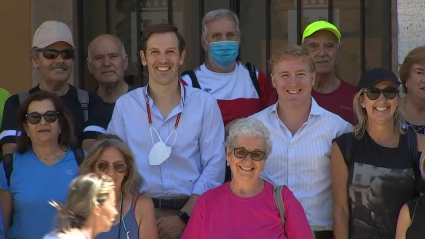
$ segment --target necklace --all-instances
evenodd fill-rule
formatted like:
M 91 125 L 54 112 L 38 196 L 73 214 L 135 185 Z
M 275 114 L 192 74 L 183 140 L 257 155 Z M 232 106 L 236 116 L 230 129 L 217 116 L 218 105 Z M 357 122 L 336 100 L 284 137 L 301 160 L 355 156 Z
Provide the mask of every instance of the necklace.
M 408 126 L 418 133 L 422 134 L 423 132 L 424 127 L 425 129 L 425 125 L 415 125 L 408 123 L 407 124 Z
M 58 159 L 59 159 L 59 157 L 61 153 L 60 151 L 57 155 L 58 156 L 53 157 L 52 160 L 55 161 Z M 37 156 L 37 154 L 33 151 L 35 156 L 40 160 L 41 160 L 41 158 Z M 46 162 L 48 158 L 44 158 L 44 159 Z

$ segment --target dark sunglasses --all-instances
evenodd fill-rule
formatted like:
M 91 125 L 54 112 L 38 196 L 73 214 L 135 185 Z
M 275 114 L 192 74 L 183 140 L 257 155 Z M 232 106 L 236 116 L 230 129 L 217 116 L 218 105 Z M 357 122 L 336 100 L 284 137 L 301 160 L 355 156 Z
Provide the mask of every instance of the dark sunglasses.
M 58 118 L 59 112 L 50 110 L 42 114 L 41 114 L 37 112 L 32 112 L 27 114 L 26 117 L 28 122 L 32 124 L 38 124 L 41 120 L 42 117 L 45 117 L 44 118 L 47 123 L 51 123 L 55 122 Z
M 241 148 L 232 148 L 234 153 L 235 157 L 243 159 L 250 155 L 251 159 L 255 161 L 260 161 L 264 159 L 266 155 L 266 153 L 262 151 L 256 150 L 251 152 L 247 150 L 243 147 L 239 147 Z
M 375 100 L 379 98 L 380 94 L 382 93 L 386 99 L 393 99 L 397 96 L 399 91 L 397 88 L 393 87 L 389 87 L 382 89 L 383 90 L 377 88 L 371 87 L 372 88 L 368 88 L 364 89 L 364 93 L 365 91 L 367 96 L 370 100 Z
M 74 50 L 72 49 L 64 50 L 60 51 L 51 49 L 38 49 L 37 52 L 42 52 L 44 57 L 48 59 L 55 59 L 57 58 L 59 54 L 61 54 L 63 59 L 72 59 L 74 56 Z
M 123 163 L 114 163 L 112 164 L 107 162 L 102 161 L 102 162 L 96 162 L 97 170 L 103 173 L 107 173 L 109 170 L 110 166 L 113 167 L 114 171 L 114 172 L 119 173 L 123 173 L 126 169 L 127 165 Z

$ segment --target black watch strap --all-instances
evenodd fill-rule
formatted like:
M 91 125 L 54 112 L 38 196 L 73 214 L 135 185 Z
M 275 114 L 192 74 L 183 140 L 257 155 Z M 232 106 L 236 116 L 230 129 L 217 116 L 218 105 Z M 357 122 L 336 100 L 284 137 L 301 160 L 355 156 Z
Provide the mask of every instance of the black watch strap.
M 189 216 L 186 212 L 180 211 L 179 211 L 175 214 L 178 215 L 181 220 L 186 224 L 188 223 L 190 217 Z

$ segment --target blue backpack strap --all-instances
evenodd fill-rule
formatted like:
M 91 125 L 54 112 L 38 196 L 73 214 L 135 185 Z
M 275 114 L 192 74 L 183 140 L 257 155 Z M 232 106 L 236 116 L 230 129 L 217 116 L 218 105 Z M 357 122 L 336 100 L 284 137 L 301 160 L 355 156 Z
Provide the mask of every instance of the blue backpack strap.
M 7 154 L 3 156 L 3 166 L 5 173 L 7 184 L 9 187 L 10 185 L 10 181 L 13 169 L 13 154 Z
M 258 95 L 260 98 L 260 87 L 259 85 L 257 76 L 256 71 L 255 65 L 249 62 L 248 61 L 245 65 L 247 68 L 249 72 L 251 80 L 255 89 L 256 89 Z
M 187 70 L 189 71 L 184 71 L 181 75 L 181 76 L 188 75 L 190 78 L 192 83 L 192 87 L 196 88 L 201 89 L 201 87 L 197 79 L 196 75 L 193 70 Z
M 83 149 L 79 148 L 78 149 L 74 149 L 73 151 L 77 162 L 78 167 L 79 166 L 81 165 L 85 158 L 85 154 Z

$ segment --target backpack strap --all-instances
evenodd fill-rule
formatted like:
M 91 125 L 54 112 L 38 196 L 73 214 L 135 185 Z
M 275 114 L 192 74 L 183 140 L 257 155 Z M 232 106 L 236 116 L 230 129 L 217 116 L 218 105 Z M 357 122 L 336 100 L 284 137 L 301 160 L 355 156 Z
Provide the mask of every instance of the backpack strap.
M 260 89 L 257 77 L 255 65 L 249 62 L 248 62 L 245 64 L 249 72 L 253 85 L 255 88 L 259 97 L 260 97 Z
M 84 122 L 87 122 L 88 120 L 88 113 L 89 97 L 89 93 L 87 91 L 83 90 L 77 88 L 78 99 L 79 101 L 84 114 Z
M 19 102 L 21 105 L 23 101 L 30 96 L 30 95 L 29 91 L 24 91 L 26 92 L 22 92 L 18 94 Z
M 407 142 L 408 146 L 409 158 L 410 158 L 414 169 L 418 168 L 417 167 L 417 155 L 418 151 L 417 142 L 417 136 L 415 131 L 414 131 L 410 128 L 408 128 L 406 133 L 407 135 Z
M 84 160 L 85 158 L 85 154 L 83 149 L 79 148 L 73 150 L 76 160 L 78 166 L 80 166 Z
M 10 186 L 10 181 L 13 169 L 13 154 L 7 154 L 3 156 L 3 167 L 4 169 L 7 182 L 7 185 Z
M 281 224 L 284 230 L 286 236 L 285 225 L 285 210 L 284 203 L 282 195 L 282 191 L 284 187 L 286 187 L 285 185 L 281 185 L 281 186 L 274 187 L 273 194 L 277 208 L 281 217 Z
M 344 134 L 345 144 L 345 151 L 344 160 L 347 166 L 350 166 L 351 159 L 355 142 L 356 138 L 355 140 L 353 133 L 346 133 Z
M 187 70 L 189 71 L 184 71 L 181 75 L 181 76 L 188 75 L 190 78 L 192 82 L 192 87 L 196 88 L 201 89 L 201 87 L 197 79 L 196 75 L 193 70 Z

